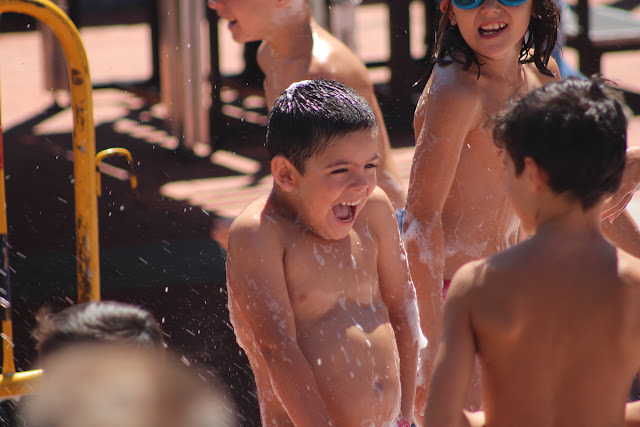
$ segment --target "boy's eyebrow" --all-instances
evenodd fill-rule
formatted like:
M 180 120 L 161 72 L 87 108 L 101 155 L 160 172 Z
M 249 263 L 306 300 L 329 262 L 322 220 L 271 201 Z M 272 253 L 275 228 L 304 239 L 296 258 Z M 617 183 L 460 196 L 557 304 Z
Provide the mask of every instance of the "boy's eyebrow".
M 347 164 L 351 164 L 355 163 L 353 161 L 345 160 L 338 160 L 334 162 L 325 166 L 327 168 L 329 168 Z M 373 161 L 378 160 L 380 157 L 379 153 L 377 153 L 369 159 L 366 163 L 369 163 Z

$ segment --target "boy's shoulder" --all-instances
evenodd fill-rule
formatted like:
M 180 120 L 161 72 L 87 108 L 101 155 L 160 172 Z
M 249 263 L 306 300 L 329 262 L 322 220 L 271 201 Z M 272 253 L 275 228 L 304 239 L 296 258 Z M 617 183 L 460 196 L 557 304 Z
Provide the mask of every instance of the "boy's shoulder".
M 312 55 L 312 60 L 309 71 L 309 78 L 314 79 L 323 78 L 340 82 L 355 89 L 360 93 L 364 88 L 373 87 L 366 67 L 360 58 L 337 38 L 321 27 L 314 28 L 314 39 Z
M 229 238 L 230 246 L 234 243 L 246 244 L 248 242 L 259 243 L 262 235 L 273 244 L 277 241 L 274 239 L 283 227 L 282 221 L 269 205 L 269 196 L 264 196 L 252 202 L 244 208 L 238 216 L 234 219 L 229 230 Z
M 394 209 L 389 198 L 384 191 L 380 187 L 376 187 L 367 200 L 367 201 L 362 212 L 361 219 L 369 221 L 373 219 L 377 221 L 388 219 L 390 214 L 393 215 Z

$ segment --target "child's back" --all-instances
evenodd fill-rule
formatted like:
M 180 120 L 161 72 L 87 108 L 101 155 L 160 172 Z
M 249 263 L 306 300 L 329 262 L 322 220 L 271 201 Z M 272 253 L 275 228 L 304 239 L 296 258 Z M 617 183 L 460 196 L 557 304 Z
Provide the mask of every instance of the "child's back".
M 531 239 L 508 252 L 468 268 L 481 277 L 482 286 L 474 287 L 470 313 L 476 338 L 477 353 L 482 365 L 483 403 L 488 418 L 494 426 L 560 426 L 575 425 L 586 426 L 623 425 L 623 403 L 627 397 L 630 383 L 640 364 L 640 261 L 614 248 L 598 233 L 587 234 L 553 229 L 539 232 Z

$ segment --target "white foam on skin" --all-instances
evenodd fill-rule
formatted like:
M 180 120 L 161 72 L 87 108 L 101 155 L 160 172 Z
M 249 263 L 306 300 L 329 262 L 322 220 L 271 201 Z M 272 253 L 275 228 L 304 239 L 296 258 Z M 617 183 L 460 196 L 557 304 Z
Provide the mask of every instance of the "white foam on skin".
M 372 240 L 373 240 L 373 238 L 370 231 L 369 227 L 369 223 L 367 222 L 365 222 L 363 232 L 366 237 Z
M 474 242 L 467 244 L 463 244 L 460 240 L 456 240 L 452 242 L 451 241 L 447 242 L 445 246 L 445 255 L 448 257 L 453 255 L 459 252 L 462 252 L 468 256 L 474 259 L 478 259 L 483 257 L 486 255 L 486 251 L 488 244 L 486 241 L 482 242 Z
M 413 242 L 418 248 L 419 256 L 418 258 L 420 263 L 427 264 L 442 264 L 444 261 L 443 255 L 434 255 L 430 239 L 426 237 L 436 224 L 436 221 L 439 216 L 439 212 L 435 212 L 431 221 L 424 225 L 418 219 L 410 219 L 406 230 L 403 234 L 402 237 L 405 247 L 409 242 Z M 437 269 L 431 269 L 433 277 L 437 279 Z
M 325 266 L 325 261 L 324 259 L 319 252 L 317 247 L 315 243 L 314 243 L 312 249 L 313 247 L 313 253 L 317 261 L 320 265 L 321 266 Z

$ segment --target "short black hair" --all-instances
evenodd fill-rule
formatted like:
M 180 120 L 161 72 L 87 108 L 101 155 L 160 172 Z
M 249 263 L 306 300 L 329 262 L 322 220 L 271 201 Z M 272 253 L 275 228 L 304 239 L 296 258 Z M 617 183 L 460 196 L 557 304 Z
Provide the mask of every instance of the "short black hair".
M 558 31 L 560 24 L 560 13 L 555 0 L 532 0 L 534 15 L 531 19 L 520 50 L 519 62 L 523 64 L 533 62 L 541 74 L 553 77 L 553 73 L 547 67 L 551 54 L 556 45 Z M 462 64 L 466 71 L 474 64 L 478 67 L 478 78 L 479 76 L 481 63 L 474 52 L 464 39 L 457 26 L 452 25 L 449 16 L 449 12 L 453 8 L 451 0 L 440 0 L 449 2 L 446 12 L 441 15 L 438 25 L 426 74 L 427 80 L 436 64 L 446 65 L 455 62 Z
M 46 307 L 40 310 L 36 317 L 37 325 L 32 334 L 36 342 L 36 347 L 39 357 L 47 356 L 59 350 L 75 344 L 110 342 L 127 343 L 146 348 L 164 348 L 163 333 L 154 316 L 148 311 L 138 306 L 112 301 L 99 301 L 78 304 L 66 308 L 59 312 L 54 313 Z
M 499 147 L 504 148 L 513 161 L 518 175 L 523 171 L 525 158 L 530 156 L 548 175 L 550 188 L 557 193 L 566 193 L 579 201 L 584 209 L 592 207 L 604 196 L 613 192 L 619 187 L 626 160 L 626 141 L 627 121 L 623 99 L 620 92 L 610 87 L 608 81 L 598 76 L 589 79 L 569 78 L 561 82 L 552 83 L 529 93 L 495 118 L 494 139 Z
M 370 130 L 377 131 L 376 118 L 369 104 L 353 89 L 335 81 L 319 79 L 302 81 L 293 84 L 276 99 L 269 115 L 266 144 L 271 158 L 281 155 L 289 159 L 300 173 L 304 174 L 306 161 L 313 156 L 322 152 L 335 137 L 353 132 Z

